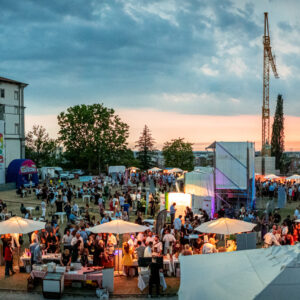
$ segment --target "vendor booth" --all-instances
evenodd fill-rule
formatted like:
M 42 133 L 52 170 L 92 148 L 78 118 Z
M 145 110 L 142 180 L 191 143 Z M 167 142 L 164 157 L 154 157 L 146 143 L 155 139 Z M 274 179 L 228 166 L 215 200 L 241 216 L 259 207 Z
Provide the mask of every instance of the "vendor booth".
M 211 209 L 214 205 L 214 183 L 213 168 L 209 167 L 200 167 L 195 171 L 189 172 L 184 175 L 184 192 L 192 195 L 192 208 L 194 212 L 198 212 L 200 208 L 206 210 L 207 214 L 212 216 L 211 213 Z
M 9 182 L 14 182 L 16 183 L 16 187 L 18 188 L 22 186 L 27 186 L 30 184 L 34 185 L 34 186 L 38 185 L 39 181 L 37 168 L 35 164 L 32 160 L 26 159 L 16 159 L 11 162 L 8 167 L 7 172 L 6 181 Z
M 176 212 L 175 217 L 177 217 L 180 215 L 184 216 L 183 215 L 185 214 L 186 207 L 192 207 L 192 197 L 190 194 L 182 193 L 177 193 L 174 192 L 170 193 L 166 193 L 165 204 L 166 209 L 169 210 L 170 210 L 170 206 L 174 203 L 176 203 Z

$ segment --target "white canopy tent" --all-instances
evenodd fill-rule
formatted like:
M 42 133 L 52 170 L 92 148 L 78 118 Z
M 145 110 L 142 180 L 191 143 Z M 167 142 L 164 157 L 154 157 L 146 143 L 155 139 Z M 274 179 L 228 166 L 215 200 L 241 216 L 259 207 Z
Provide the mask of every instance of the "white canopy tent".
M 109 174 L 116 173 L 125 173 L 126 167 L 124 166 L 109 166 L 108 172 Z
M 291 176 L 286 178 L 286 180 L 291 181 L 295 181 L 296 183 L 300 183 L 300 175 L 296 174 L 294 174 Z
M 0 234 L 26 234 L 32 232 L 36 230 L 40 230 L 45 228 L 45 222 L 36 221 L 28 219 L 25 219 L 17 216 L 9 219 L 0 223 Z
M 214 187 L 213 168 L 209 167 L 201 167 L 195 171 L 189 172 L 185 174 L 185 187 L 184 189 L 185 193 L 191 194 L 193 195 L 192 202 L 192 207 L 195 212 L 198 212 L 199 208 L 205 209 L 210 216 L 211 212 L 211 208 L 214 204 Z
M 271 180 L 280 178 L 280 177 L 274 174 L 269 174 L 264 177 L 264 178 L 268 180 Z
M 148 172 L 158 172 L 163 170 L 157 167 L 152 167 L 154 168 L 148 169 Z
M 205 255 L 180 256 L 181 274 L 180 288 L 178 293 L 179 300 L 218 299 L 226 300 L 239 299 L 247 300 L 253 299 L 266 300 L 285 299 L 289 298 L 294 299 L 298 299 L 300 291 L 300 268 L 299 259 L 300 245 L 294 246 L 283 246 L 273 247 L 266 249 L 260 249 L 220 253 Z M 196 285 L 195 278 L 198 278 Z
M 181 173 L 184 171 L 182 169 L 178 168 L 173 168 L 169 170 L 168 169 L 168 173 Z

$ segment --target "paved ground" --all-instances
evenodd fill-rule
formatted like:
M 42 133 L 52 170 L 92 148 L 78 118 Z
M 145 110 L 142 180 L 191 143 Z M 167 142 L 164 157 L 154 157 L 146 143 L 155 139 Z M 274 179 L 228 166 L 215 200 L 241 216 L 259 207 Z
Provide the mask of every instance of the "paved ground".
M 42 295 L 41 294 L 33 293 L 29 293 L 5 292 L 1 292 L 0 290 L 0 299 L 13 300 L 17 299 L 28 300 L 37 300 L 44 299 Z M 91 296 L 86 297 L 78 296 L 64 296 L 60 299 L 67 300 L 72 300 L 83 299 L 87 300 L 92 299 L 97 299 L 95 295 L 95 297 L 89 297 Z M 179 298 L 175 297 L 171 297 L 169 298 L 161 298 L 163 299 L 173 300 L 177 300 Z M 138 299 L 144 300 L 150 298 L 146 297 L 140 297 Z M 128 300 L 132 300 L 137 298 L 130 297 L 126 298 Z M 124 297 L 120 298 L 112 298 L 118 300 L 125 299 Z M 156 298 L 159 299 L 160 299 L 160 298 Z
M 115 297 L 146 297 L 148 292 L 148 288 L 142 291 L 139 290 L 138 285 L 138 277 L 129 278 L 122 276 L 118 277 L 114 277 L 114 293 Z M 9 293 L 11 291 L 23 293 L 27 293 L 27 279 L 30 275 L 26 273 L 20 273 L 18 272 L 14 275 L 7 278 L 4 277 L 4 267 L 0 266 L 0 292 L 5 292 Z M 79 288 L 72 287 L 69 283 L 65 282 L 65 294 L 72 295 L 79 297 L 85 297 L 83 298 L 94 296 L 96 288 L 92 287 L 86 286 Z M 174 277 L 165 277 L 167 288 L 163 293 L 166 296 L 173 296 L 177 294 L 180 283 L 180 278 Z M 42 293 L 42 286 L 41 281 L 36 285 L 33 293 Z M 1 293 L 0 295 L 0 299 L 6 299 L 1 297 Z

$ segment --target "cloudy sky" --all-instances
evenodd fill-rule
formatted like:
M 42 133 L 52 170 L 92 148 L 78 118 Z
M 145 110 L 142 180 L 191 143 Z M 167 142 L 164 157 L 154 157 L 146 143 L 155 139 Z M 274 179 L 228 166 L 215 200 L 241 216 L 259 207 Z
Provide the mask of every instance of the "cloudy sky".
M 195 144 L 195 149 L 202 149 L 214 140 L 247 140 L 256 142 L 256 148 L 260 147 L 261 130 L 262 76 L 262 43 L 264 11 L 268 11 L 271 35 L 271 41 L 276 58 L 280 79 L 271 78 L 270 86 L 271 114 L 274 114 L 277 93 L 282 93 L 285 100 L 286 128 L 286 150 L 300 149 L 300 103 L 298 99 L 300 78 L 300 20 L 298 14 L 300 10 L 300 0 L 271 1 L 184 0 L 143 0 L 22 0 L 0 0 L 0 75 L 29 83 L 25 93 L 26 111 L 26 130 L 30 129 L 33 124 L 43 124 L 54 137 L 57 131 L 56 115 L 70 106 L 83 103 L 89 104 L 99 102 L 113 108 L 131 126 L 130 145 L 137 139 L 145 123 L 149 126 L 159 148 L 164 141 L 181 136 Z

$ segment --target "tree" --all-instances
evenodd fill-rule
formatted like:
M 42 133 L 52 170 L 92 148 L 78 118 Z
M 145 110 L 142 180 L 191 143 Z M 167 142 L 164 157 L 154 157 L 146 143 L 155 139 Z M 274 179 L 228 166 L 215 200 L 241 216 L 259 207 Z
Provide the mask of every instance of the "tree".
M 277 102 L 272 129 L 271 150 L 271 155 L 276 157 L 276 169 L 282 169 L 283 166 L 282 157 L 284 150 L 284 123 L 283 104 L 283 100 L 282 95 L 279 94 L 277 98 Z
M 90 172 L 93 170 L 100 173 L 101 170 L 105 170 L 111 164 L 118 160 L 120 156 L 127 148 L 127 140 L 129 133 L 129 127 L 126 123 L 122 122 L 119 116 L 115 114 L 114 110 L 106 107 L 102 104 L 94 104 L 92 105 L 78 105 L 68 108 L 66 112 L 61 112 L 58 116 L 58 123 L 60 127 L 59 134 L 59 139 L 66 148 L 66 157 L 74 166 L 86 169 Z
M 25 150 L 26 158 L 33 160 L 36 163 L 37 167 L 42 167 L 40 166 L 46 165 L 50 166 L 55 164 L 56 160 L 56 150 L 58 145 L 56 140 L 49 137 L 49 135 L 44 127 L 40 125 L 34 125 L 31 131 L 28 132 L 25 139 Z
M 193 170 L 194 166 L 194 156 L 192 147 L 193 143 L 185 142 L 183 138 L 178 138 L 165 143 L 163 149 L 163 154 L 165 162 L 165 165 L 171 167 L 176 167 L 180 168 L 184 170 Z
M 153 159 L 156 154 L 156 151 L 154 147 L 155 141 L 152 137 L 151 131 L 150 130 L 147 125 L 145 125 L 143 130 L 139 139 L 136 143 L 136 147 L 138 150 L 137 157 L 140 162 L 140 165 L 143 170 L 147 170 L 153 166 Z

